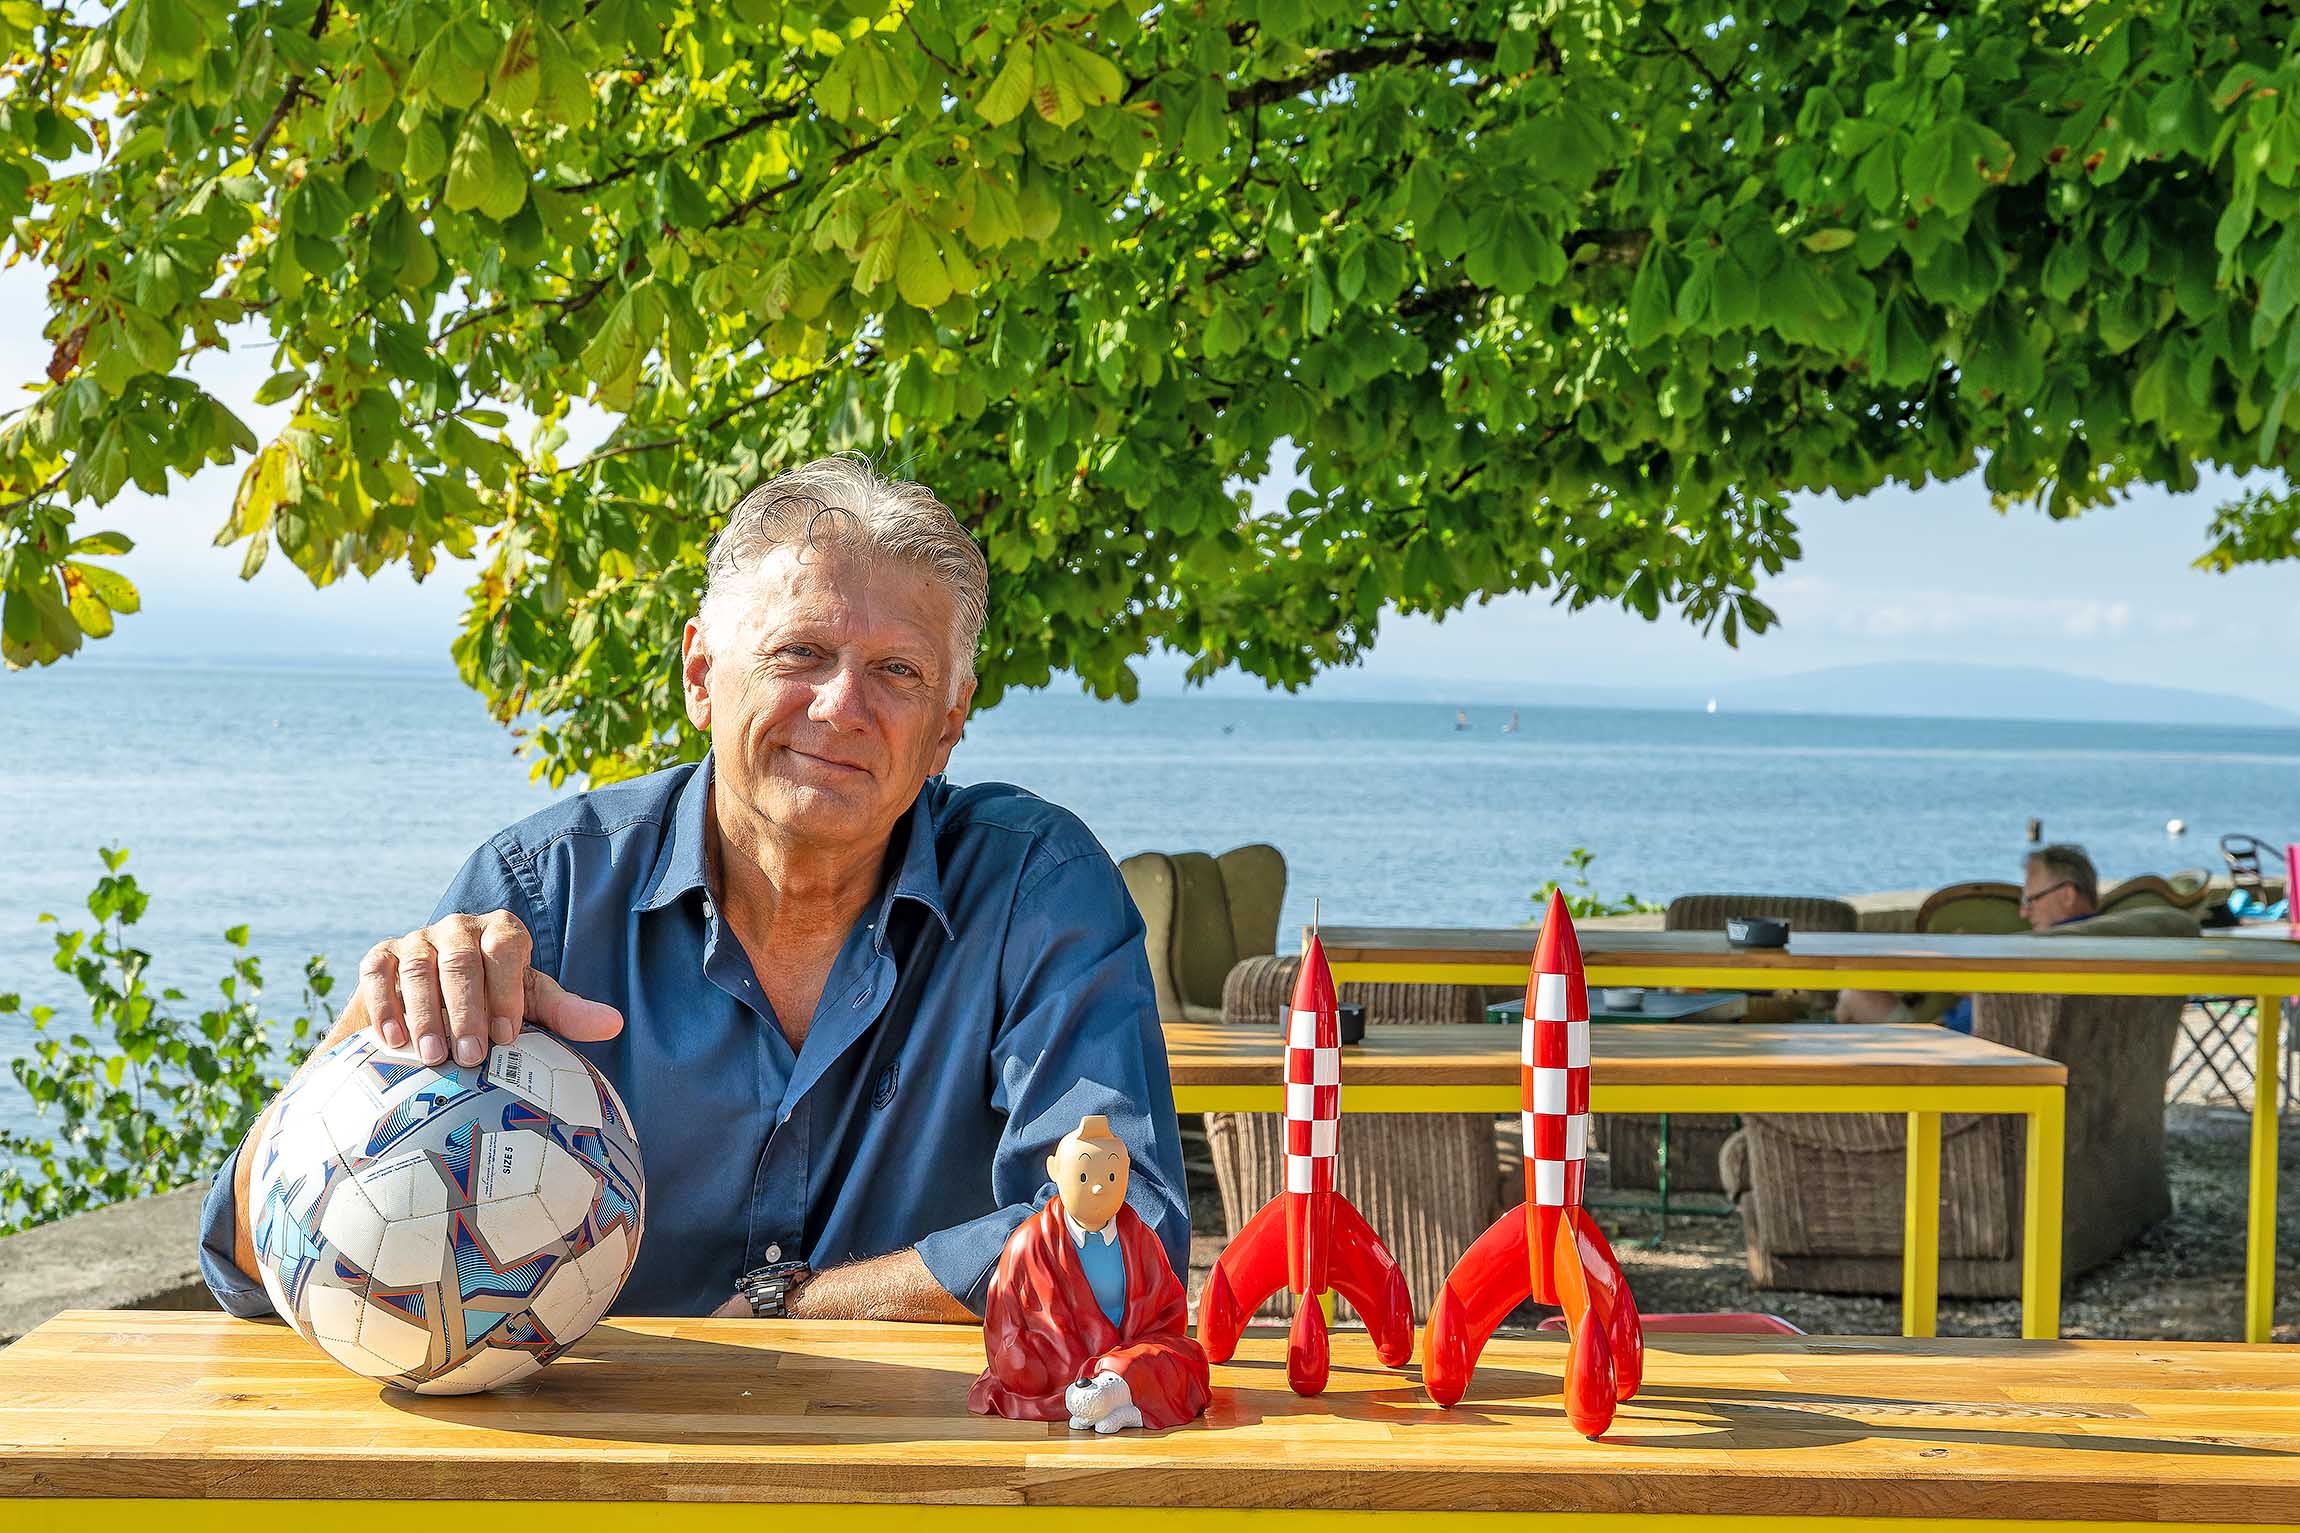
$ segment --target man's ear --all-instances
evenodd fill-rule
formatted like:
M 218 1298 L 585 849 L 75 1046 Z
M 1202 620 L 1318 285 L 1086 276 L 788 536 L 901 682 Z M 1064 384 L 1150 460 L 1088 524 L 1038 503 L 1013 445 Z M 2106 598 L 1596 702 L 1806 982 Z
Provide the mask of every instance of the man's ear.
M 712 660 L 707 632 L 698 615 L 688 620 L 683 633 L 682 682 L 687 715 L 696 728 L 707 733 L 711 727 L 711 710 L 709 679 Z
M 961 737 L 978 684 L 977 678 L 970 674 L 963 683 L 950 706 L 943 715 L 928 775 L 938 775 L 946 770 L 949 757 Z

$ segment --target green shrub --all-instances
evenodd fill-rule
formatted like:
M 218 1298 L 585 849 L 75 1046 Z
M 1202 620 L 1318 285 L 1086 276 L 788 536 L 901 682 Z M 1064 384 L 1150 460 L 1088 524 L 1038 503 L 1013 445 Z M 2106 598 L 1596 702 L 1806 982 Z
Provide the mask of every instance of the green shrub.
M 1546 909 L 1553 892 L 1562 892 L 1568 913 L 1577 919 L 1663 912 L 1664 906 L 1627 892 L 1615 898 L 1600 895 L 1591 884 L 1587 873 L 1595 855 L 1585 847 L 1576 847 L 1567 853 L 1563 863 L 1564 870 L 1573 877 L 1570 885 L 1556 879 L 1543 886 L 1531 896 L 1537 912 L 1526 924 L 1538 924 L 1540 912 Z
M 11 1061 L 11 1071 L 42 1117 L 57 1115 L 57 1132 L 48 1140 L 0 1129 L 0 1234 L 119 1201 L 170 1190 L 207 1175 L 246 1132 L 311 1040 L 325 1035 L 335 1016 L 326 999 L 335 984 L 322 957 L 307 958 L 301 1011 L 282 1024 L 263 1016 L 260 960 L 248 952 L 248 926 L 233 926 L 223 936 L 240 953 L 218 985 L 219 1003 L 193 1017 L 177 1009 L 185 994 L 172 987 L 153 995 L 145 983 L 150 954 L 128 943 L 128 929 L 142 917 L 150 899 L 125 872 L 126 848 L 101 850 L 107 871 L 86 900 L 95 930 L 56 930 L 54 966 L 78 981 L 88 1012 L 85 1028 L 58 1037 L 54 1006 L 23 1007 L 17 994 L 0 994 L 0 1014 L 29 1014 L 36 1036 L 30 1055 Z

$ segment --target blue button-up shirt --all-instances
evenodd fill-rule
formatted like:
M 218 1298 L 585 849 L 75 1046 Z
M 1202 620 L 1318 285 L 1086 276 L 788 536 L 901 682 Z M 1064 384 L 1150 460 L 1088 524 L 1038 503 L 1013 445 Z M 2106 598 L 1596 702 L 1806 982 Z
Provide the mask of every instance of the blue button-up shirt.
M 642 1246 L 613 1314 L 708 1314 L 751 1266 L 803 1257 L 818 1269 L 915 1246 L 935 1280 L 977 1314 L 1006 1237 L 1051 1191 L 1045 1158 L 1085 1114 L 1104 1114 L 1133 1154 L 1128 1200 L 1159 1237 L 1177 1274 L 1187 1271 L 1189 1222 L 1175 1115 L 1140 918 L 1111 859 L 1075 815 L 1009 785 L 928 783 L 892 835 L 883 890 L 846 938 L 797 1051 L 776 1023 L 744 948 L 723 922 L 706 879 L 705 840 L 713 761 L 706 759 L 570 797 L 498 833 L 471 855 L 431 917 L 509 909 L 532 933 L 532 964 L 571 991 L 618 1007 L 626 1025 L 611 1041 L 572 1045 L 617 1086 L 637 1131 L 648 1186 Z M 271 1309 L 263 1288 L 233 1264 L 233 1174 L 242 1145 L 216 1175 L 203 1210 L 202 1271 L 222 1306 L 245 1317 Z

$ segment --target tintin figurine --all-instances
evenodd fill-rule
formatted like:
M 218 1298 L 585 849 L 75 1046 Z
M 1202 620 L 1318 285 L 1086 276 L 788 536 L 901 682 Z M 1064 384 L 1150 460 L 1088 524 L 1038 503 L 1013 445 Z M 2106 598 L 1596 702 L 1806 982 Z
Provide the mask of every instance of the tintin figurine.
M 1563 1393 L 1568 1420 L 1584 1435 L 1595 1439 L 1611 1424 L 1617 1402 L 1634 1397 L 1641 1381 L 1643 1336 L 1639 1312 L 1617 1261 L 1583 1204 L 1588 1130 L 1590 1043 L 1587 994 L 1577 936 L 1562 899 L 1553 893 L 1542 927 L 1526 1000 L 1521 1066 L 1526 1203 L 1511 1209 L 1477 1239 L 1449 1274 L 1430 1314 L 1424 1348 L 1424 1380 L 1431 1397 L 1443 1407 L 1461 1400 L 1481 1349 L 1502 1318 L 1527 1299 L 1563 1307 L 1570 1337 Z
M 1402 1367 L 1411 1357 L 1414 1317 L 1404 1272 L 1362 1216 L 1334 1187 L 1338 1140 L 1341 1055 L 1336 991 L 1315 929 L 1308 936 L 1286 1027 L 1286 1189 L 1262 1208 L 1221 1253 L 1201 1295 L 1198 1337 L 1212 1361 L 1228 1361 L 1253 1311 L 1282 1286 L 1297 1296 L 1287 1353 L 1288 1383 L 1305 1397 L 1322 1392 L 1329 1370 L 1328 1338 L 1320 1297 L 1330 1286 L 1350 1301 L 1364 1318 L 1378 1357 L 1388 1367 Z
M 1103 1116 L 1093 1115 L 1062 1140 L 1046 1162 L 1057 1195 L 1020 1225 L 1006 1244 L 988 1291 L 983 1328 L 988 1365 L 968 1395 L 970 1410 L 1016 1419 L 1067 1422 L 1072 1429 L 1108 1434 L 1130 1427 L 1167 1428 L 1202 1415 L 1210 1396 L 1206 1354 L 1188 1333 L 1186 1297 L 1155 1234 L 1125 1201 L 1131 1159 Z

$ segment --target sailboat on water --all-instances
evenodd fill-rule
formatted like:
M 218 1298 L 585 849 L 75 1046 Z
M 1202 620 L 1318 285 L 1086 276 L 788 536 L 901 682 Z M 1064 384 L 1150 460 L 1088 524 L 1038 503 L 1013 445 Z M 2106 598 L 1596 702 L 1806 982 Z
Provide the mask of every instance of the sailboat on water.
M 1520 732 L 1520 719 L 1518 709 L 1512 708 L 1508 722 L 1502 726 L 1501 732 L 1506 734 Z
M 1457 732 L 1467 731 L 1470 727 L 1465 710 L 1457 707 L 1454 728 Z

